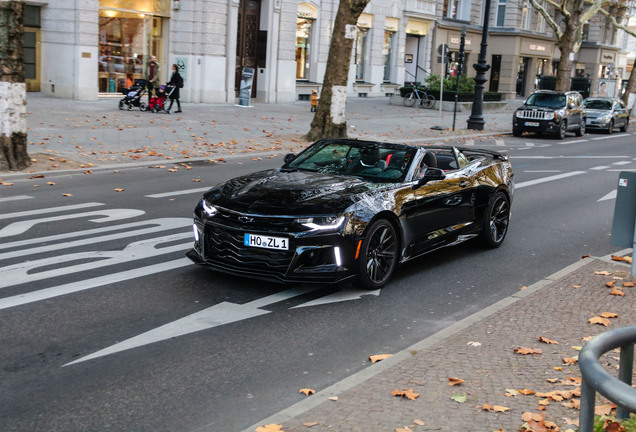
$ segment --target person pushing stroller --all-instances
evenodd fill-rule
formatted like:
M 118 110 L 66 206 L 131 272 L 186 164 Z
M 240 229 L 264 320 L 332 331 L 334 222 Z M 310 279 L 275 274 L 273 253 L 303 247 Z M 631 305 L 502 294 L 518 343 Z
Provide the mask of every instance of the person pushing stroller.
M 170 103 L 166 111 L 169 115 L 173 104 L 176 100 L 177 105 L 177 109 L 176 113 L 182 113 L 180 102 L 180 88 L 182 88 L 184 83 L 183 79 L 179 73 L 179 66 L 176 64 L 172 64 L 172 74 L 170 80 L 167 84 L 167 88 L 173 87 L 169 93 Z

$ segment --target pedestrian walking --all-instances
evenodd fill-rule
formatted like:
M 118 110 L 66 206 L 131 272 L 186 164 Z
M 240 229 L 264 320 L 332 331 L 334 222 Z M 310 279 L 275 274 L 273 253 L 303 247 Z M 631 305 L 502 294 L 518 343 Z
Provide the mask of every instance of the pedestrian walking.
M 180 102 L 180 90 L 183 86 L 184 82 L 183 79 L 179 73 L 179 66 L 176 64 L 172 64 L 172 74 L 170 80 L 167 84 L 175 86 L 172 92 L 169 97 L 170 101 L 170 105 L 168 106 L 167 113 L 171 113 L 171 109 L 174 102 L 176 101 L 177 105 L 177 109 L 176 113 L 182 113 Z
M 160 70 L 159 65 L 156 60 L 156 56 L 152 55 L 150 58 L 148 65 L 147 79 L 148 97 L 148 105 L 150 105 L 150 99 L 153 95 L 154 89 L 159 87 L 160 80 L 159 73 Z

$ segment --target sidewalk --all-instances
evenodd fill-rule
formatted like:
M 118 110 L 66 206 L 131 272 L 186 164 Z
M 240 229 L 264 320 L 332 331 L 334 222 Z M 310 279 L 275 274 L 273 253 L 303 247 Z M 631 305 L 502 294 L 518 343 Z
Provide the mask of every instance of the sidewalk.
M 309 131 L 313 115 L 308 101 L 280 104 L 253 103 L 252 108 L 229 105 L 195 104 L 183 103 L 183 113 L 177 114 L 142 112 L 136 108 L 130 111 L 117 109 L 119 98 L 109 98 L 86 102 L 58 98 L 41 93 L 27 93 L 28 152 L 44 170 L 53 169 L 117 164 L 189 159 L 216 159 L 248 154 L 262 157 L 274 154 L 278 155 L 301 150 L 309 144 L 303 136 Z M 466 121 L 471 113 L 457 113 L 456 131 L 452 131 L 452 113 L 418 108 L 407 108 L 400 104 L 392 104 L 388 97 L 376 98 L 350 98 L 347 103 L 347 122 L 351 138 L 400 142 L 445 142 L 448 138 L 483 136 L 510 132 L 513 107 L 483 113 L 486 123 L 484 131 L 466 130 Z M 431 126 L 441 126 L 445 131 L 432 130 Z
M 299 403 L 245 430 L 252 432 L 265 425 L 281 426 L 283 431 L 308 432 L 324 431 L 351 432 L 435 431 L 450 432 L 479 431 L 518 431 L 524 423 L 521 416 L 527 412 L 535 413 L 556 424 L 560 431 L 577 430 L 579 411 L 572 407 L 578 405 L 580 384 L 580 372 L 575 360 L 585 338 L 616 328 L 633 324 L 636 317 L 636 288 L 629 287 L 630 266 L 610 259 L 586 258 L 498 303 L 465 319 L 426 339 L 328 388 L 308 397 L 299 393 Z M 588 320 L 604 312 L 616 313 L 617 318 L 610 319 L 609 327 L 590 324 Z M 612 375 L 617 376 L 618 355 L 610 353 L 602 358 Z M 414 400 L 390 395 L 393 390 L 410 390 L 420 395 Z M 542 354 L 517 354 L 515 348 L 542 349 Z M 611 295 L 606 283 L 612 281 L 625 296 Z M 450 377 L 464 380 L 463 385 L 449 386 Z M 495 411 L 483 410 L 484 403 L 492 405 Z M 608 403 L 601 397 L 597 397 L 597 406 Z M 537 393 L 525 395 L 518 391 L 530 390 Z M 540 342 L 539 336 L 556 343 Z M 609 275 L 600 275 L 595 273 L 608 271 Z

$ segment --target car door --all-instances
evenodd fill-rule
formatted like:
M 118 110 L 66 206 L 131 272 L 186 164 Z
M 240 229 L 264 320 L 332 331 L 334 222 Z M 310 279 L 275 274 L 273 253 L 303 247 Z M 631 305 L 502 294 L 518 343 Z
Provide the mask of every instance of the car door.
M 568 93 L 567 99 L 567 103 L 569 115 L 568 129 L 573 129 L 578 128 L 583 120 L 582 112 L 583 113 L 581 96 L 577 93 Z
M 470 167 L 446 170 L 444 180 L 431 181 L 416 188 L 413 192 L 412 200 L 405 210 L 407 231 L 410 235 L 408 247 L 412 254 L 417 254 L 455 240 L 462 230 L 472 220 L 472 205 L 471 200 L 473 184 L 469 175 Z
M 628 119 L 628 115 L 627 111 L 623 102 L 619 100 L 616 100 L 613 107 L 616 114 L 616 118 L 615 125 L 618 127 L 624 127 L 626 124 Z

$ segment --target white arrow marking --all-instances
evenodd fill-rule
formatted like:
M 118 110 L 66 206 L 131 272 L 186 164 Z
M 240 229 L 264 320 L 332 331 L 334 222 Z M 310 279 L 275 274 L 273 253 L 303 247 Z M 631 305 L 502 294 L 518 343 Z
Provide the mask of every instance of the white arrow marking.
M 163 218 L 119 225 L 52 236 L 16 242 L 0 245 L 0 249 L 15 247 L 19 244 L 50 243 L 54 238 L 56 239 L 85 236 L 95 234 L 102 234 L 110 231 L 121 230 L 140 227 L 140 229 L 113 234 L 105 235 L 67 242 L 8 252 L 0 255 L 0 260 L 41 253 L 110 241 L 128 237 L 139 236 L 151 233 L 187 227 L 191 225 L 191 219 L 183 218 Z
M 0 219 L 5 219 L 22 217 L 36 215 L 47 214 L 57 212 L 67 211 L 85 208 L 105 205 L 106 204 L 93 202 L 94 203 L 89 203 L 73 205 L 40 209 L 28 211 L 1 214 Z
M 337 292 L 293 307 L 293 308 L 297 308 L 308 307 L 326 304 L 330 303 L 341 302 L 360 299 L 364 296 L 368 295 L 379 296 L 381 291 L 380 289 L 372 291 L 363 291 L 352 288 L 344 289 Z
M 37 291 L 5 298 L 0 300 L 0 310 L 19 306 L 64 295 L 124 281 L 175 269 L 193 264 L 191 260 L 187 258 L 180 259 L 139 268 L 122 272 L 84 280 Z
M 0 198 L 0 202 L 15 201 L 22 200 L 31 199 L 35 198 L 33 196 L 21 195 L 17 196 Z
M 597 201 L 598 202 L 615 199 L 617 198 L 617 190 L 614 190 L 612 191 Z
M 27 231 L 35 225 L 48 222 L 52 222 L 77 218 L 96 216 L 102 216 L 102 219 L 91 219 L 90 222 L 95 222 L 100 223 L 136 217 L 145 214 L 145 211 L 132 209 L 114 209 L 110 210 L 104 210 L 66 215 L 54 216 L 45 218 L 35 219 L 17 222 L 12 223 L 0 230 L 0 237 L 7 237 L 21 234 Z
M 261 307 L 304 294 L 315 289 L 309 288 L 291 289 L 249 302 L 242 305 L 226 302 L 218 304 L 178 320 L 167 324 L 94 353 L 64 365 L 66 366 L 149 344 L 235 322 L 271 313 L 270 311 L 259 309 Z

